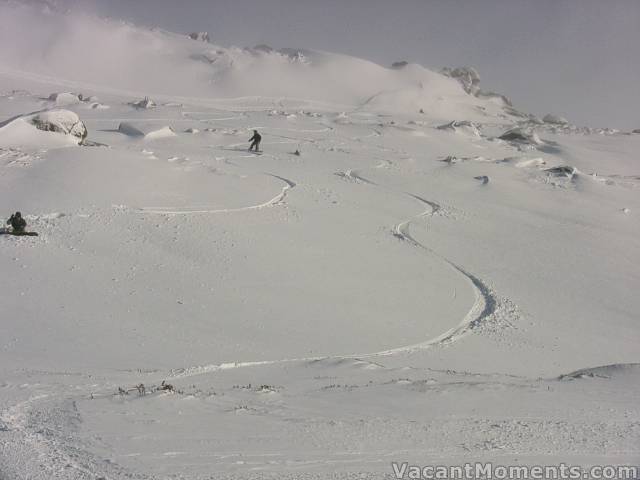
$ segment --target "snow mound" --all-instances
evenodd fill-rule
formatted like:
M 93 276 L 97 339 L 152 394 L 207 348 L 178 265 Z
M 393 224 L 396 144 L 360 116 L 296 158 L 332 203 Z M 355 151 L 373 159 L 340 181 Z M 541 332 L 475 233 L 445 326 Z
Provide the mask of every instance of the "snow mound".
M 157 128 L 144 125 L 137 125 L 130 122 L 121 122 L 118 127 L 118 132 L 130 137 L 137 138 L 143 138 L 146 140 L 152 140 L 177 136 L 174 131 L 170 126 L 165 126 L 161 128 Z
M 30 121 L 37 129 L 48 132 L 53 132 L 71 136 L 76 138 L 79 144 L 85 140 L 88 134 L 86 127 L 77 114 L 68 110 L 52 110 L 35 115 Z
M 69 92 L 64 92 L 60 93 L 53 93 L 49 96 L 49 100 L 53 102 L 58 106 L 67 106 L 77 104 L 81 102 L 81 99 L 79 95 Z
M 546 164 L 546 163 L 543 159 L 538 157 L 538 158 L 523 159 L 521 160 L 517 158 L 514 160 L 516 161 L 515 166 L 519 168 L 540 167 Z
M 176 135 L 173 129 L 170 126 L 166 126 L 159 129 L 150 132 L 145 135 L 145 140 L 154 140 L 166 138 L 175 137 Z

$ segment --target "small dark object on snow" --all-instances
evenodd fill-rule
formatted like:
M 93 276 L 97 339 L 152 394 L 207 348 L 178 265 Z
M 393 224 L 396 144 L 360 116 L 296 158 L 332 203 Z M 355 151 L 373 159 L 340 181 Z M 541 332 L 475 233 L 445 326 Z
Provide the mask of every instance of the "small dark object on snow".
M 403 60 L 404 61 L 397 61 L 393 63 L 392 63 L 391 67 L 392 69 L 399 70 L 404 68 L 409 64 L 408 62 Z
M 163 380 L 160 387 L 158 387 L 158 390 L 163 391 L 167 391 L 174 392 L 174 388 L 172 384 L 165 383 L 165 381 Z
M 258 152 L 259 150 L 259 146 L 262 138 L 260 134 L 259 134 L 257 130 L 254 130 L 254 135 L 249 140 L 249 142 L 252 142 L 249 148 L 249 152 L 250 151 L 255 147 L 255 151 Z
M 565 176 L 571 178 L 576 174 L 576 170 L 573 166 L 560 166 L 547 169 L 545 171 L 553 175 L 560 176 Z
M 143 383 L 141 383 L 135 387 L 138 391 L 138 394 L 143 397 L 146 393 L 146 388 Z
M 293 154 L 297 156 L 300 156 L 301 154 L 299 150 L 297 148 Z

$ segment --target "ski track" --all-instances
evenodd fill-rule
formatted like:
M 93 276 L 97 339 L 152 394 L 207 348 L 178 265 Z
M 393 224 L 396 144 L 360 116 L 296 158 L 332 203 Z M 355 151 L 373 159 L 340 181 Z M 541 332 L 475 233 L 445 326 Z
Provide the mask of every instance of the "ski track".
M 257 205 L 253 205 L 231 209 L 200 209 L 196 210 L 187 208 L 183 209 L 167 209 L 155 207 L 143 207 L 138 209 L 139 212 L 147 214 L 168 215 L 173 216 L 182 215 L 205 214 L 234 213 L 262 209 L 280 204 L 285 198 L 289 190 L 295 188 L 296 183 L 284 177 L 269 173 L 264 173 L 264 175 L 270 176 L 279 180 L 283 181 L 285 185 L 280 193 L 266 202 Z
M 393 231 L 394 236 L 443 260 L 457 273 L 463 275 L 468 281 L 474 290 L 476 298 L 474 304 L 459 324 L 433 338 L 418 343 L 380 351 L 367 353 L 306 357 L 272 360 L 241 362 L 230 362 L 177 369 L 170 372 L 170 377 L 176 379 L 206 374 L 231 369 L 267 366 L 332 359 L 338 360 L 371 358 L 412 352 L 449 344 L 459 339 L 494 313 L 497 305 L 497 299 L 491 289 L 480 279 L 412 237 L 410 231 L 410 225 L 414 222 L 437 214 L 443 208 L 438 203 L 408 192 L 401 193 L 429 207 L 423 212 L 403 221 L 394 226 Z M 364 177 L 354 169 L 336 173 L 353 181 L 367 184 L 390 190 Z

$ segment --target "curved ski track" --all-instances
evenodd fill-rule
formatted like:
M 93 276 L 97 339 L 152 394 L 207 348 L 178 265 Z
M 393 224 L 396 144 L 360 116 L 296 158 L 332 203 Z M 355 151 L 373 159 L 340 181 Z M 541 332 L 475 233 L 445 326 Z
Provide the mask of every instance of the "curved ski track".
M 145 207 L 138 209 L 140 212 L 149 214 L 172 215 L 210 214 L 225 213 L 233 213 L 260 209 L 280 204 L 286 196 L 288 191 L 296 186 L 296 183 L 286 178 L 270 173 L 265 173 L 264 175 L 270 176 L 279 180 L 284 181 L 285 185 L 280 193 L 266 202 L 260 204 L 243 207 L 227 209 L 191 209 L 187 208 L 181 209 L 172 209 Z
M 435 215 L 442 207 L 436 202 L 425 199 L 412 193 L 401 192 L 428 207 L 425 211 L 395 225 L 392 232 L 394 236 L 443 260 L 456 272 L 466 277 L 476 294 L 476 299 L 472 307 L 458 325 L 433 338 L 418 343 L 370 353 L 320 356 L 258 361 L 240 362 L 231 362 L 176 369 L 170 373 L 171 378 L 182 378 L 205 374 L 223 370 L 301 362 L 317 361 L 327 359 L 359 359 L 393 355 L 403 353 L 408 353 L 454 342 L 480 324 L 496 310 L 497 300 L 490 288 L 480 279 L 415 239 L 410 232 L 410 225 L 415 221 Z M 337 174 L 347 179 L 390 190 L 362 176 L 358 171 L 351 169 Z

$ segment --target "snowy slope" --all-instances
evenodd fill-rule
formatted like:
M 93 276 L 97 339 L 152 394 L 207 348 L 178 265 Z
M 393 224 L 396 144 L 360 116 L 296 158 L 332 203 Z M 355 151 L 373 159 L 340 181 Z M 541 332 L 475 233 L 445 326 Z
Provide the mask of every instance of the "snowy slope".
M 481 118 L 488 102 L 477 101 L 464 92 L 457 81 L 412 64 L 400 70 L 385 68 L 368 61 L 342 55 L 309 50 L 287 49 L 275 50 L 262 46 L 254 48 L 227 48 L 163 31 L 140 29 L 128 24 L 96 18 L 78 13 L 59 14 L 47 8 L 41 9 L 0 6 L 4 10 L 0 22 L 0 44 L 14 47 L 0 49 L 0 59 L 5 73 L 19 75 L 24 72 L 54 78 L 78 89 L 86 85 L 103 90 L 126 90 L 135 95 L 165 95 L 204 98 L 250 97 L 244 101 L 257 106 L 269 98 L 268 106 L 278 101 L 299 100 L 341 104 L 346 108 L 368 104 L 378 110 L 429 110 L 432 116 Z M 21 30 L 25 24 L 30 24 L 30 35 L 25 38 Z M 495 113 L 500 107 L 490 109 Z
M 20 209 L 39 237 L 0 236 L 2 320 L 0 324 L 0 478 L 390 478 L 392 461 L 423 465 L 482 461 L 529 464 L 633 464 L 640 458 L 637 267 L 640 254 L 638 135 L 540 122 L 517 113 L 497 97 L 468 95 L 457 81 L 412 64 L 398 71 L 342 55 L 310 51 L 224 48 L 177 35 L 89 17 L 5 4 L 0 7 L 0 45 L 28 25 L 34 33 L 14 48 L 0 48 L 0 202 L 8 214 Z M 36 112 L 62 109 L 75 112 L 90 132 L 85 146 L 63 133 L 38 130 L 29 121 Z M 254 127 L 263 134 L 262 156 L 245 151 Z M 81 97 L 61 107 L 51 94 L 72 92 Z M 521 135 L 498 138 L 515 127 Z

